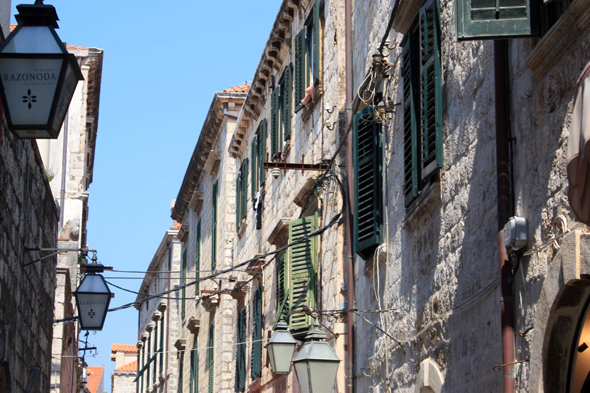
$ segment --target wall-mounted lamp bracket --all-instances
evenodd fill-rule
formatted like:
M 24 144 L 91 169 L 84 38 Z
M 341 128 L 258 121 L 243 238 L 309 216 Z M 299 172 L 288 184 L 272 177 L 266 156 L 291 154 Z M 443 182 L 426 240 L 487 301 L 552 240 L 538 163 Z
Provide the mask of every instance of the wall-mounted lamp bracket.
M 49 251 L 54 251 L 50 254 L 37 259 L 23 265 L 23 266 L 27 266 L 32 264 L 43 260 L 64 252 L 87 252 L 85 253 L 91 252 L 96 254 L 97 250 L 90 250 L 86 248 L 44 248 L 32 247 L 34 248 L 25 247 L 23 251 L 28 252 L 36 251 L 34 252 Z

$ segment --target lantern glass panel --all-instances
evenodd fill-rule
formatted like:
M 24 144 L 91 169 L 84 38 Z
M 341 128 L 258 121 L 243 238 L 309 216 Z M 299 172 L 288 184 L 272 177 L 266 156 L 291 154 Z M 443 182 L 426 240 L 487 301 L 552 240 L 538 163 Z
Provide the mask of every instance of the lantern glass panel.
M 301 393 L 310 393 L 310 388 L 309 377 L 308 373 L 307 362 L 299 362 L 297 363 L 293 363 L 295 369 L 298 382 Z
M 77 290 L 77 292 L 82 293 L 91 292 L 94 294 L 109 294 L 110 296 L 110 291 L 104 280 L 102 276 L 97 274 L 89 274 L 85 276 Z
M 48 26 L 22 26 L 19 30 L 6 45 L 2 52 L 5 53 L 34 53 L 59 54 L 63 53 L 62 49 L 55 37 L 53 28 Z
M 110 299 L 110 294 L 102 293 L 77 293 L 77 299 L 79 312 L 79 316 L 81 320 L 81 325 L 84 330 L 94 330 L 101 329 Z
M 78 81 L 78 77 L 73 68 L 74 66 L 78 67 L 74 56 L 71 54 L 67 67 L 63 85 L 59 97 L 57 97 L 57 104 L 55 116 L 53 120 L 52 129 L 58 133 L 60 129 L 68 110 L 70 102 L 77 86 Z
M 295 347 L 295 344 L 289 344 L 273 343 L 271 348 L 269 345 L 269 353 L 273 353 L 270 355 L 271 367 L 275 374 L 287 374 L 290 372 L 292 359 Z
M 313 360 L 309 360 L 307 364 L 310 381 L 313 388 L 313 393 L 318 392 L 332 392 L 335 385 L 339 362 Z

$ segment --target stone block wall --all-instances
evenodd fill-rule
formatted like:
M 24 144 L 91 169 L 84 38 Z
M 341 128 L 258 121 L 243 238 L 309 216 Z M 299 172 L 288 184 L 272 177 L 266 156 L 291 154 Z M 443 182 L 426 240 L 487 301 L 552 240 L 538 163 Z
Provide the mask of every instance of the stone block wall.
M 0 134 L 0 296 L 2 300 L 0 307 L 0 325 L 8 326 L 6 357 L 2 372 L 2 388 L 15 393 L 22 393 L 26 389 L 29 377 L 36 366 L 39 370 L 38 377 L 33 378 L 38 391 L 49 391 L 50 380 L 51 346 L 53 331 L 53 305 L 56 280 L 56 257 L 47 258 L 42 261 L 25 266 L 45 253 L 24 251 L 25 247 L 56 248 L 58 216 L 42 161 L 34 141 L 16 139 L 3 125 Z

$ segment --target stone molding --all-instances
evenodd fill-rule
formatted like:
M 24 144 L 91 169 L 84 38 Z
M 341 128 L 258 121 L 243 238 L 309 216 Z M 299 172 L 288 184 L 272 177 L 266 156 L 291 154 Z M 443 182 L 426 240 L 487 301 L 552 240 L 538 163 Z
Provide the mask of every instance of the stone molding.
M 194 335 L 198 335 L 200 328 L 200 320 L 194 317 L 190 317 L 186 326 L 189 331 Z
M 277 222 L 273 230 L 268 238 L 268 242 L 278 247 L 282 244 L 283 241 L 287 238 L 288 234 L 288 224 L 290 220 L 287 218 L 280 218 Z
M 195 191 L 193 194 L 189 203 L 189 208 L 198 213 L 202 212 L 201 211 L 204 199 L 204 192 L 199 191 Z
M 187 342 L 186 338 L 180 338 L 174 343 L 174 347 L 179 351 L 184 351 L 186 348 Z
M 209 154 L 204 166 L 204 170 L 208 173 L 213 177 L 215 177 L 219 169 L 221 160 L 222 152 L 220 151 L 211 151 Z
M 167 302 L 165 300 L 161 300 L 157 308 L 158 310 L 159 311 L 163 313 L 167 308 Z
M 155 311 L 151 318 L 152 321 L 156 322 L 162 318 L 162 313 L 158 311 Z

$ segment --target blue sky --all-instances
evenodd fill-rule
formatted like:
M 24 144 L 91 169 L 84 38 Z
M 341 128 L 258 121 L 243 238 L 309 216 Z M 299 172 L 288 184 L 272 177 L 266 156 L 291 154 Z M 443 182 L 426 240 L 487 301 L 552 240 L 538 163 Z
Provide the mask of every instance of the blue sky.
M 171 0 L 160 1 L 146 0 L 47 0 L 46 4 L 54 5 L 60 18 L 58 34 L 62 40 L 72 45 L 102 48 L 104 52 L 98 131 L 93 183 L 90 187 L 88 234 L 88 243 L 91 249 L 97 249 L 100 262 L 120 270 L 146 270 L 167 228 L 171 227 L 170 202 L 176 197 L 214 93 L 252 79 L 281 2 L 277 0 L 223 0 L 219 1 Z M 110 359 L 111 343 L 135 344 L 137 340 L 137 310 L 131 309 L 109 313 L 103 331 L 89 336 L 89 346 L 98 346 L 98 357 L 86 356 L 86 362 L 92 366 L 105 366 L 105 391 L 111 392 L 110 374 L 115 365 Z M 115 295 L 110 307 L 115 307 L 135 300 L 135 295 L 113 288 Z M 137 291 L 142 280 L 112 280 L 115 284 Z M 20 1 L 13 0 L 13 16 Z M 104 275 L 119 276 L 123 274 L 110 273 Z

